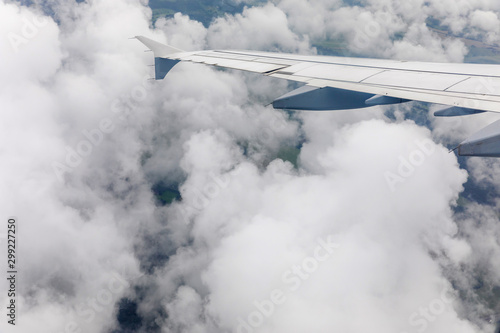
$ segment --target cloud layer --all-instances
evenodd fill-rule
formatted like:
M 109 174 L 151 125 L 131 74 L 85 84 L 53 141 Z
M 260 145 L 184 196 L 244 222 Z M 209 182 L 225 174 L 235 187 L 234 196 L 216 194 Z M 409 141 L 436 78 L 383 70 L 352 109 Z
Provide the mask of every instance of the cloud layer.
M 151 12 L 146 3 L 125 0 L 97 1 L 82 2 L 40 1 L 28 7 L 14 1 L 0 1 L 0 55 L 2 132 L 2 215 L 19 218 L 19 332 L 63 332 L 304 332 L 359 331 L 430 332 L 489 332 L 496 305 L 497 272 L 498 233 L 496 161 L 471 159 L 461 166 L 441 143 L 458 141 L 494 118 L 490 115 L 456 123 L 431 119 L 430 130 L 412 121 L 414 107 L 357 111 L 287 113 L 263 106 L 289 89 L 286 82 L 191 64 L 179 64 L 164 81 L 150 82 L 152 57 L 130 36 L 143 35 L 189 50 L 204 48 L 238 48 L 315 54 L 318 41 L 339 39 L 346 45 L 344 52 L 370 56 L 439 61 L 462 61 L 468 50 L 461 39 L 440 37 L 424 23 L 432 16 L 458 35 L 473 36 L 495 44 L 498 19 L 495 4 L 468 2 L 463 8 L 432 2 L 411 1 L 402 5 L 381 1 L 367 1 L 363 7 L 328 1 L 282 0 L 246 8 L 242 13 L 216 18 L 208 28 L 180 13 L 151 25 Z M 484 203 L 463 188 L 471 184 L 490 193 Z M 176 200 L 158 199 L 178 191 Z M 5 309 L 8 299 L 1 293 L 0 302 Z M 2 320 L 1 331 L 11 328 Z

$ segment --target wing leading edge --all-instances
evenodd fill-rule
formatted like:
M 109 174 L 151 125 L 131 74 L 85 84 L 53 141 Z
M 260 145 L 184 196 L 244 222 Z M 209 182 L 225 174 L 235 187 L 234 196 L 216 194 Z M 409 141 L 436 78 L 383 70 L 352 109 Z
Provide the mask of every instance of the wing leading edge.
M 339 57 L 296 55 L 266 52 L 217 50 L 186 52 L 141 36 L 135 37 L 153 51 L 155 58 L 155 78 L 160 81 L 179 61 L 184 61 L 252 72 L 272 77 L 302 82 L 306 85 L 279 98 L 272 103 L 275 108 L 302 110 L 334 110 L 355 109 L 369 106 L 401 103 L 413 100 L 448 105 L 447 109 L 436 112 L 435 116 L 458 116 L 478 113 L 486 111 L 500 112 L 500 66 L 481 64 L 460 64 L 413 62 L 391 60 Z M 486 127 L 459 145 L 459 155 L 470 156 L 489 156 L 500 157 L 500 125 Z

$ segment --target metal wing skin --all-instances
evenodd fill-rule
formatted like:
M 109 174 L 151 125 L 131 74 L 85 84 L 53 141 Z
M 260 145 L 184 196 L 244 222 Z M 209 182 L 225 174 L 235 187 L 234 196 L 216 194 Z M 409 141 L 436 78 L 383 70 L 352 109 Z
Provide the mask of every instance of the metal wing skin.
M 153 51 L 155 58 L 155 79 L 163 79 L 170 69 L 180 61 L 186 61 L 257 73 L 272 77 L 302 82 L 306 85 L 279 98 L 272 103 L 275 108 L 302 110 L 334 110 L 355 109 L 369 106 L 400 103 L 413 100 L 448 105 L 447 109 L 436 112 L 435 116 L 460 116 L 484 112 L 500 112 L 500 66 L 484 64 L 433 63 L 360 58 L 298 55 L 266 52 L 217 50 L 186 52 L 141 36 L 135 37 Z M 476 133 L 458 147 L 458 155 L 500 157 L 500 124 L 486 128 Z

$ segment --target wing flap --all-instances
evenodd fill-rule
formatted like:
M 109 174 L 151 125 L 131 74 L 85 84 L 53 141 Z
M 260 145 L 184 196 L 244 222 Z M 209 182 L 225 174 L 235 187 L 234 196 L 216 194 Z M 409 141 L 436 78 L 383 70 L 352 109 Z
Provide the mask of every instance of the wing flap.
M 375 85 L 382 85 L 386 86 L 410 88 L 433 90 L 444 91 L 449 87 L 458 83 L 468 78 L 460 75 L 437 73 L 419 72 L 399 70 L 386 70 L 370 77 L 363 81 L 363 83 Z
M 496 96 L 500 96 L 500 78 L 488 77 L 471 77 L 466 80 L 459 83 L 448 89 L 448 91 L 463 93 L 470 93 L 474 94 Z
M 294 75 L 319 79 L 354 82 L 360 82 L 372 76 L 380 73 L 385 71 L 377 68 L 360 67 L 352 66 L 347 66 L 323 64 L 317 64 L 310 67 L 300 70 L 293 74 Z
M 290 61 L 284 61 L 284 63 L 277 63 L 270 59 L 263 59 L 255 57 L 216 51 L 206 51 L 192 54 L 178 55 L 175 59 L 183 61 L 187 61 L 197 63 L 201 63 L 225 68 L 241 70 L 262 74 L 278 70 L 289 66 Z

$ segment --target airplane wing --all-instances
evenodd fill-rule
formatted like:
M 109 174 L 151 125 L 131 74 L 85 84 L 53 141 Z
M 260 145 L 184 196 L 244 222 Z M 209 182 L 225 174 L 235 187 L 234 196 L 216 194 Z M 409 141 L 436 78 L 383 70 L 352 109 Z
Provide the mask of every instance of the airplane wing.
M 301 110 L 337 110 L 354 109 L 372 106 L 401 103 L 413 100 L 447 105 L 448 107 L 435 113 L 436 116 L 460 116 L 484 112 L 500 112 L 500 66 L 483 64 L 433 63 L 375 59 L 322 56 L 313 56 L 251 51 L 214 50 L 187 52 L 157 42 L 142 36 L 135 36 L 153 52 L 155 59 L 155 79 L 162 79 L 180 60 L 257 73 L 272 77 L 296 81 L 306 83 L 302 87 L 276 99 L 273 103 L 273 108 Z M 500 157 L 500 121 L 474 134 L 471 138 L 461 143 L 458 148 L 459 155 Z

